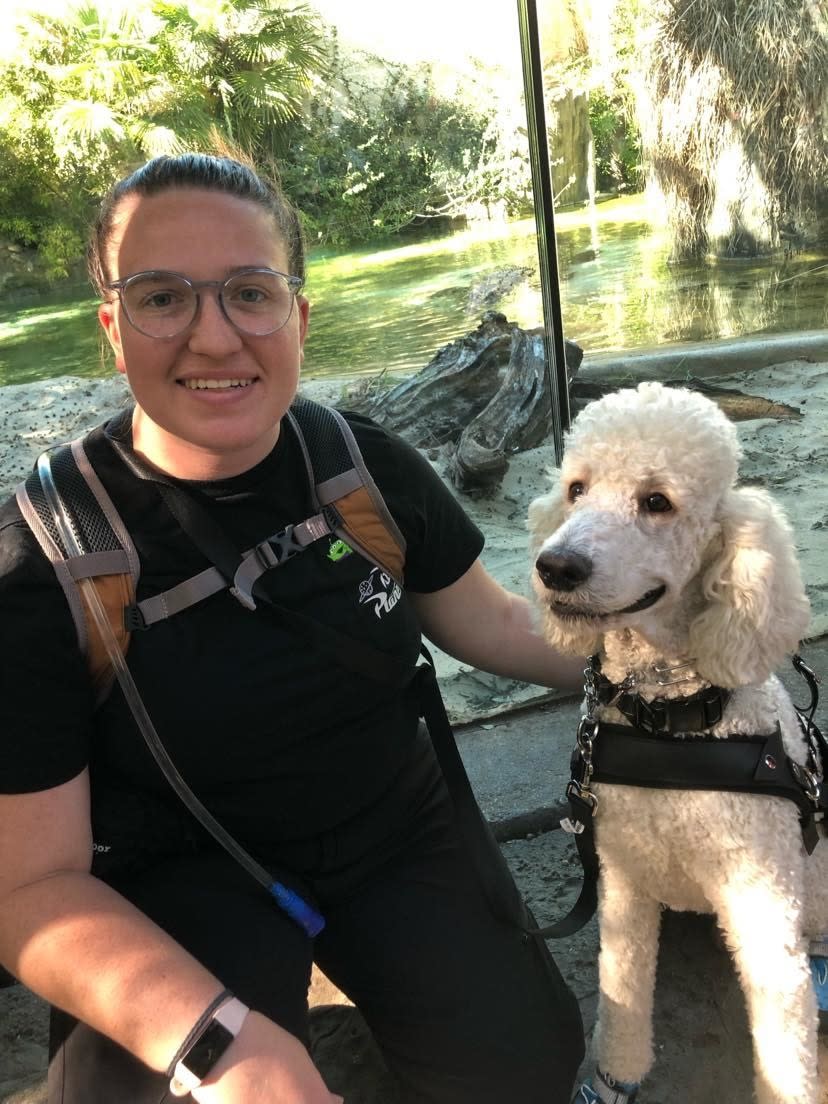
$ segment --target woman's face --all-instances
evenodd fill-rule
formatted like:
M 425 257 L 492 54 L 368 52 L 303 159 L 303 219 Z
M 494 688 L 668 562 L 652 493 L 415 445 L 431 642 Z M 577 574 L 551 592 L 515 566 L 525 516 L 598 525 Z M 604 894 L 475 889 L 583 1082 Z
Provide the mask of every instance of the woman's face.
M 115 353 L 117 370 L 125 373 L 137 404 L 133 438 L 137 450 L 156 466 L 181 478 L 203 479 L 234 475 L 251 468 L 269 453 L 279 436 L 279 423 L 296 393 L 308 317 L 308 302 L 299 295 L 286 325 L 270 335 L 253 336 L 236 331 L 222 312 L 213 288 L 200 292 L 200 309 L 194 324 L 182 334 L 168 339 L 145 336 L 130 324 L 118 299 L 101 305 L 98 316 Z M 128 196 L 118 206 L 105 259 L 110 280 L 123 279 L 140 272 L 159 270 L 177 273 L 195 281 L 223 280 L 241 268 L 267 268 L 288 273 L 288 250 L 271 215 L 257 204 L 234 196 L 198 188 L 173 188 L 150 197 Z

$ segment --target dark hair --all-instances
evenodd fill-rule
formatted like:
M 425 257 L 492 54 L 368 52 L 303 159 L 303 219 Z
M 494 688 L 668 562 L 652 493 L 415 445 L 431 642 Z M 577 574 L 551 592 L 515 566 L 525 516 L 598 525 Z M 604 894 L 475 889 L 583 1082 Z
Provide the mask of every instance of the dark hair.
M 290 273 L 305 279 L 304 242 L 298 212 L 283 193 L 278 183 L 264 178 L 250 166 L 230 157 L 195 153 L 188 153 L 176 156 L 161 156 L 154 158 L 114 185 L 102 201 L 98 216 L 92 228 L 87 249 L 87 267 L 92 282 L 100 294 L 104 293 L 109 277 L 106 269 L 105 250 L 112 233 L 114 217 L 121 200 L 130 195 L 150 196 L 175 188 L 195 188 L 226 193 L 256 203 L 271 214 L 287 246 Z

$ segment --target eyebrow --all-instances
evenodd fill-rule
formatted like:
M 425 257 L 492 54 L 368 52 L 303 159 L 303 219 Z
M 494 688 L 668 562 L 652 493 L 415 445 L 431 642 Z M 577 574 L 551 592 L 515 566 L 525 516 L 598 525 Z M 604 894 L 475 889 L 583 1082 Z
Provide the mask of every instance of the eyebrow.
M 265 270 L 291 276 L 289 271 L 273 267 L 269 264 L 259 263 L 261 264 L 251 263 L 228 268 L 223 271 L 223 275 L 218 280 L 226 280 L 237 274 L 255 270 Z M 152 267 L 138 270 L 125 276 L 117 276 L 116 281 L 124 280 L 143 273 L 157 273 L 175 276 L 198 283 L 200 282 L 187 273 L 175 269 L 162 267 Z
M 279 272 L 284 271 L 280 268 L 276 268 L 269 264 L 248 264 L 237 266 L 233 268 L 224 270 L 226 271 L 228 277 L 238 273 L 248 271 L 252 269 L 266 269 L 270 271 Z

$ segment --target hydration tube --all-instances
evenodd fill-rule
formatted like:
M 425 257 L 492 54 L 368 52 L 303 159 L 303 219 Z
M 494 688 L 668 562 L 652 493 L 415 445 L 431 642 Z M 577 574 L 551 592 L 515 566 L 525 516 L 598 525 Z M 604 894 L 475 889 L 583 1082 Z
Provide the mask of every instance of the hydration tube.
M 95 585 L 89 577 L 76 580 L 102 638 L 121 689 L 149 749 L 164 775 L 182 801 L 214 839 L 266 889 L 280 908 L 313 939 L 325 926 L 324 918 L 307 902 L 293 890 L 272 878 L 268 871 L 255 861 L 219 823 L 193 793 L 173 763 L 159 737 L 129 670 Z M 38 459 L 37 468 L 43 490 L 67 554 L 77 557 L 83 555 L 71 519 L 55 486 L 48 454 L 44 452 Z

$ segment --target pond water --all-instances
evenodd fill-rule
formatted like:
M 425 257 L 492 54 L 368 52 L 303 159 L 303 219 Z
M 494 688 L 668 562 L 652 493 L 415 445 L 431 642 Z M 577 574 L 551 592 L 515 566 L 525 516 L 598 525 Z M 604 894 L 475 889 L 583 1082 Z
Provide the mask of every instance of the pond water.
M 592 220 L 588 211 L 562 212 L 557 217 L 559 265 L 565 333 L 589 352 L 766 333 L 797 332 L 828 327 L 828 256 L 811 252 L 754 262 L 688 266 L 668 265 L 669 243 L 665 232 L 648 224 L 643 197 L 633 196 L 599 205 Z M 308 375 L 414 371 L 424 366 L 441 346 L 475 328 L 485 307 L 469 310 L 469 288 L 496 269 L 521 265 L 531 272 L 496 305 L 512 320 L 527 328 L 542 323 L 535 229 L 532 219 L 504 226 L 492 224 L 401 247 L 343 252 L 310 251 L 307 293 L 313 306 L 304 368 Z M 83 289 L 64 288 L 35 303 L 0 305 L 0 385 L 65 375 L 100 376 L 112 370 L 99 345 L 94 298 Z

